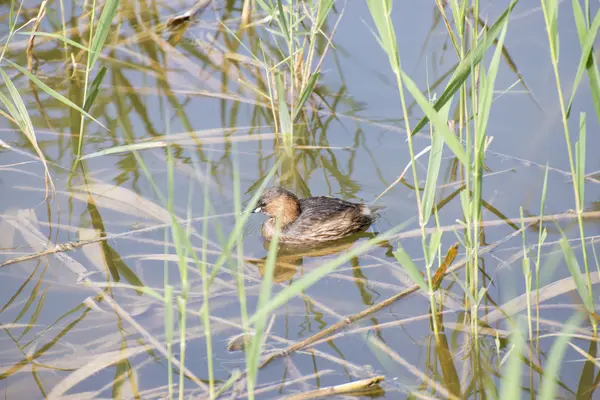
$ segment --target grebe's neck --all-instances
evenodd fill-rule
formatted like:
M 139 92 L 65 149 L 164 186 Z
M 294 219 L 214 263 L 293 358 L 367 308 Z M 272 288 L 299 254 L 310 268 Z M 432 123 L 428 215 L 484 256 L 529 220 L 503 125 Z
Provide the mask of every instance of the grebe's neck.
M 274 200 L 269 205 L 269 214 L 273 223 L 273 228 L 275 225 L 275 218 L 281 218 L 281 228 L 295 221 L 299 216 L 301 212 L 300 204 L 298 200 L 295 196 L 282 196 Z

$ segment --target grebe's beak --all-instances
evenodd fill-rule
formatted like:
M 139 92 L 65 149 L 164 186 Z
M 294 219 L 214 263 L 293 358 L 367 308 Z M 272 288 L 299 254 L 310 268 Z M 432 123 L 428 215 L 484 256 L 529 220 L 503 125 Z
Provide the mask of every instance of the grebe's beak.
M 258 213 L 262 212 L 262 209 L 259 205 L 259 207 L 255 208 L 252 213 Z

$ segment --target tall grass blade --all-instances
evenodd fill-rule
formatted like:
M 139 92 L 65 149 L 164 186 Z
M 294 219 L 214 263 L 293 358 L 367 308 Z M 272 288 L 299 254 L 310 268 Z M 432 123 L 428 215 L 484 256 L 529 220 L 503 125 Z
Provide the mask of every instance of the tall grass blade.
M 575 179 L 577 183 L 577 188 L 579 204 L 579 209 L 584 209 L 585 181 L 585 173 L 586 151 L 586 118 L 585 113 L 580 113 L 579 132 L 579 138 L 575 145 L 575 163 L 576 161 L 575 170 Z
M 102 150 L 85 155 L 79 158 L 81 160 L 90 159 L 98 157 L 121 153 L 132 152 L 149 149 L 167 147 L 169 142 L 165 141 L 152 141 L 150 142 L 145 142 L 128 144 L 119 146 L 115 146 Z
M 281 30 L 285 37 L 287 42 L 290 43 L 293 39 L 290 35 L 292 34 L 288 28 L 288 23 L 286 20 L 286 15 L 283 7 L 282 0 L 277 0 L 278 13 L 279 17 L 278 19 L 281 25 Z M 290 5 L 288 6 L 293 7 L 293 2 L 292 2 L 288 4 Z M 290 9 L 290 15 L 292 15 L 293 11 L 293 10 Z
M 42 90 L 62 103 L 76 110 L 85 116 L 97 123 L 104 128 L 108 130 L 105 126 L 81 108 L 77 105 L 48 86 L 33 74 L 28 71 L 24 68 L 7 59 L 5 61 L 18 70 L 26 76 L 38 86 Z
M 231 373 L 231 374 L 227 380 L 219 389 L 216 393 L 215 398 L 220 398 L 220 396 L 234 384 L 238 381 L 242 373 L 239 369 L 234 369 Z M 260 1 L 262 0 L 257 0 Z
M 54 33 L 48 32 L 17 32 L 16 34 L 22 35 L 33 36 L 48 37 L 57 39 L 72 46 L 80 49 L 86 51 L 90 51 L 90 49 L 82 44 L 74 41 L 62 35 Z
M 596 56 L 592 50 L 589 55 L 586 65 L 587 74 L 590 87 L 590 92 L 595 108 L 597 117 L 600 121 L 600 74 L 596 60 Z M 584 15 L 578 0 L 572 0 L 573 11 L 580 44 L 583 48 L 586 40 L 588 31 L 586 22 L 587 20 Z M 568 112 L 570 112 L 571 106 L 567 107 Z M 586 9 L 589 13 L 589 9 L 587 6 Z M 598 14 L 594 18 L 594 20 L 597 18 Z
M 164 317 L 165 335 L 165 341 L 168 353 L 167 361 L 168 365 L 167 371 L 168 375 L 168 383 L 169 399 L 173 399 L 173 374 L 172 359 L 173 359 L 172 346 L 174 333 L 173 330 L 174 326 L 173 303 L 173 287 L 169 285 L 166 285 L 164 291 L 164 301 L 165 313 Z
M 540 393 L 538 398 L 541 400 L 552 400 L 556 399 L 556 387 L 561 365 L 563 361 L 567 346 L 573 333 L 583 320 L 583 317 L 581 313 L 577 313 L 566 322 L 565 326 L 557 340 L 553 343 L 544 370 L 544 374 L 540 386 Z
M 523 364 L 522 360 L 522 356 L 525 346 L 522 328 L 524 324 L 523 318 L 520 318 L 511 335 L 510 342 L 511 348 L 510 353 L 503 369 L 500 393 L 499 399 L 514 399 L 521 398 L 521 373 Z
M 6 86 L 12 98 L 12 102 L 0 91 L 0 101 L 4 104 L 8 111 L 15 120 L 23 133 L 31 144 L 38 156 L 44 168 L 46 187 L 46 194 L 47 196 L 49 187 L 54 193 L 55 187 L 49 171 L 46 158 L 42 150 L 39 146 L 32 122 L 26 107 L 18 90 L 4 70 L 0 67 L 0 73 L 4 80 Z
M 478 42 L 475 47 L 471 49 L 457 67 L 444 91 L 437 100 L 434 105 L 435 110 L 439 110 L 447 103 L 451 100 L 453 95 L 457 92 L 470 75 L 472 70 L 483 58 L 487 51 L 494 43 L 495 39 L 501 31 L 511 12 L 518 2 L 518 0 L 512 0 L 507 9 L 503 12 L 495 23 L 491 26 L 487 32 L 487 36 Z M 430 120 L 427 114 L 414 128 L 412 134 L 418 133 L 425 125 Z
M 102 48 L 104 45 L 112 26 L 112 21 L 117 11 L 119 4 L 119 0 L 106 0 L 98 23 L 97 28 L 90 47 L 91 51 L 91 58 L 88 65 L 88 71 L 92 70 L 100 55 Z
M 335 0 L 321 0 L 319 4 L 319 7 L 317 15 L 316 22 L 315 30 L 319 30 L 323 24 L 326 20 L 333 6 Z
M 559 51 L 558 44 L 559 46 L 558 27 L 558 0 L 541 0 L 543 9 L 543 13 L 546 20 L 547 31 L 548 33 L 549 43 L 552 54 L 553 59 L 558 60 L 559 58 Z
M 567 266 L 575 284 L 578 293 L 586 309 L 590 313 L 595 313 L 593 299 L 588 291 L 576 256 L 567 238 L 563 233 L 559 243 L 563 253 Z
M 427 267 L 431 267 L 433 264 L 437 254 L 440 249 L 441 241 L 443 233 L 441 230 L 437 229 L 431 234 L 431 236 L 427 250 L 427 263 L 428 263 Z
M 280 74 L 276 73 L 275 76 L 277 93 L 278 103 L 279 126 L 283 141 L 285 149 L 289 152 L 292 148 L 293 132 L 292 122 L 290 118 L 290 113 L 286 99 L 286 95 L 283 84 L 282 79 Z
M 426 292 L 429 292 L 429 286 L 423 277 L 421 273 L 408 254 L 399 243 L 398 248 L 393 254 L 396 259 L 408 274 L 415 283 L 418 284 L 421 289 Z
M 296 121 L 301 112 L 304 105 L 313 91 L 320 76 L 320 72 L 315 72 L 317 73 L 312 74 L 309 79 L 300 96 L 297 104 L 295 104 L 294 115 L 292 119 L 292 123 Z
M 427 173 L 423 195 L 423 213 L 422 218 L 423 226 L 427 224 L 432 214 L 435 201 L 435 193 L 440 170 L 444 143 L 442 136 L 434 129 L 433 131 L 431 148 L 428 163 Z M 442 119 L 448 120 L 448 116 L 450 108 L 450 102 L 444 106 L 440 112 Z M 453 121 L 448 123 L 450 128 L 454 127 L 454 123 Z M 453 134 L 455 129 L 450 129 Z
M 442 136 L 446 144 L 463 165 L 467 165 L 468 161 L 466 154 L 458 138 L 449 130 L 447 118 L 444 118 L 431 104 L 408 75 L 401 70 L 400 73 L 402 77 L 404 85 L 416 101 L 431 123 L 436 131 Z
M 584 71 L 588 66 L 590 61 L 593 61 L 593 46 L 595 42 L 598 30 L 600 27 L 600 11 L 595 16 L 589 30 L 586 30 L 585 23 L 582 18 L 578 18 L 577 7 L 579 7 L 579 3 L 577 0 L 573 0 L 574 13 L 578 31 L 586 32 L 584 38 L 580 37 L 582 51 L 579 63 L 573 84 L 573 90 L 567 108 L 567 118 L 569 117 L 573 101 Z M 597 86 L 596 91 L 599 89 Z
M 390 64 L 395 73 L 399 74 L 400 66 L 400 62 L 397 48 L 397 42 L 395 32 L 392 24 L 390 18 L 392 3 L 390 0 L 366 0 L 372 17 L 379 34 L 375 36 L 381 46 L 388 56 Z
M 106 74 L 107 70 L 107 66 L 102 66 L 100 70 L 91 85 L 86 98 L 83 109 L 88 112 L 93 104 L 99 92 L 99 88 Z
M 269 245 L 268 254 L 260 289 L 257 307 L 257 311 L 262 309 L 269 301 L 271 297 L 273 277 L 277 255 L 279 240 L 278 236 L 281 224 L 280 218 L 276 218 L 275 234 Z M 262 314 L 261 318 L 257 319 L 254 325 L 254 333 L 250 347 L 247 353 L 249 369 L 248 377 L 253 381 L 251 387 L 254 387 L 258 373 L 258 369 L 260 362 L 260 355 L 264 340 L 265 329 L 267 322 L 268 314 Z
M 284 135 L 292 133 L 291 123 L 290 114 L 287 102 L 286 101 L 286 93 L 283 84 L 282 79 L 280 74 L 276 74 L 276 84 L 278 99 L 278 105 L 280 128 L 281 131 Z
M 203 310 L 201 317 L 205 339 L 207 359 L 207 364 L 209 384 L 209 394 L 211 398 L 215 398 L 215 382 L 214 375 L 212 337 L 210 315 L 210 308 L 209 277 L 207 265 L 208 261 L 208 240 L 202 240 L 201 260 L 199 267 L 202 280 Z M 209 217 L 212 206 L 210 198 L 210 188 L 209 184 L 211 183 L 209 172 L 212 164 L 212 157 L 206 164 L 204 173 L 200 181 L 204 180 L 203 191 L 204 192 L 203 205 L 202 237 L 207 238 L 208 236 Z M 196 163 L 194 169 L 198 169 Z
M 10 78 L 2 68 L 0 71 L 13 102 L 10 102 L 2 93 L 2 101 L 5 105 L 14 119 L 16 120 L 21 129 L 37 152 L 39 154 L 41 153 L 41 149 L 39 148 L 33 125 L 26 107 L 18 90 Z
M 499 39 L 492 60 L 491 60 L 485 80 L 482 80 L 480 94 L 479 98 L 480 102 L 476 119 L 476 132 L 478 136 L 478 145 L 479 147 L 476 151 L 482 155 L 485 141 L 484 140 L 492 104 L 494 92 L 494 86 L 502 55 L 502 51 L 507 30 L 508 23 L 508 19 L 506 19 L 503 24 Z M 484 161 L 482 157 L 480 161 Z

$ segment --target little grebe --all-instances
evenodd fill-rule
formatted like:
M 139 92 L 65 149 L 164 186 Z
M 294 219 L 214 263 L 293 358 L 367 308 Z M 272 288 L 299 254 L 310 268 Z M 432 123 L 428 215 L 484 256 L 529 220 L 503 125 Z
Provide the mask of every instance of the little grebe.
M 376 208 L 362 204 L 354 203 L 335 198 L 322 196 L 299 199 L 292 193 L 280 187 L 273 187 L 266 190 L 259 199 L 254 213 L 263 213 L 271 217 L 262 225 L 261 234 L 266 240 L 271 240 L 275 232 L 275 220 L 276 216 L 281 216 L 281 226 L 279 236 L 280 242 L 286 243 L 322 242 L 340 239 L 355 233 L 365 231 L 377 219 Z

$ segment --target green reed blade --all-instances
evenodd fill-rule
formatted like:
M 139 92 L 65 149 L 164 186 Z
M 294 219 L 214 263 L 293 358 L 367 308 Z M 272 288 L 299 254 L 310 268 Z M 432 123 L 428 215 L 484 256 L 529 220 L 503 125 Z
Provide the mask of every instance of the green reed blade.
M 590 294 L 587 288 L 576 256 L 566 236 L 562 232 L 562 236 L 559 243 L 563 253 L 567 266 L 575 284 L 578 293 L 587 311 L 591 313 L 595 312 L 593 299 Z
M 430 268 L 433 264 L 437 254 L 440 248 L 441 240 L 443 233 L 440 229 L 436 229 L 431 235 L 428 247 L 427 266 Z
M 173 287 L 169 285 L 165 285 L 164 305 L 165 309 L 164 319 L 165 335 L 165 341 L 168 352 L 167 362 L 168 368 L 167 366 L 168 383 L 169 399 L 173 399 L 173 375 L 172 358 L 173 360 L 172 347 L 174 322 L 173 309 Z
M 0 68 L 0 73 L 3 78 L 9 93 L 13 99 L 11 104 L 3 95 L 3 102 L 13 117 L 18 123 L 21 129 L 28 139 L 36 149 L 39 152 L 38 144 L 33 125 L 26 107 L 18 90 L 4 70 Z M 9 106 L 14 104 L 14 108 Z
M 597 117 L 600 119 L 600 74 L 596 60 L 596 56 L 592 50 L 586 63 L 586 67 L 590 89 L 590 93 L 594 104 Z M 586 21 L 589 20 L 589 15 L 585 18 L 582 10 L 577 0 L 572 0 L 573 11 L 580 44 L 583 48 L 583 46 L 588 34 Z M 589 14 L 589 7 L 586 6 L 586 10 Z M 600 12 L 600 10 L 594 18 L 595 21 L 596 18 Z M 566 108 L 570 113 L 570 106 Z
M 87 47 L 64 36 L 56 33 L 44 32 L 17 32 L 16 34 L 22 35 L 33 36 L 48 37 L 57 39 L 72 46 L 80 49 L 85 51 L 89 51 L 91 50 Z
M 518 2 L 518 0 L 512 0 L 507 9 L 503 12 L 495 23 L 488 29 L 486 37 L 479 41 L 474 48 L 470 49 L 464 59 L 460 62 L 449 81 L 444 91 L 437 100 L 434 105 L 434 110 L 439 110 L 447 103 L 451 100 L 453 95 L 457 92 L 470 75 L 473 67 L 477 65 L 483 58 L 489 49 L 494 43 L 495 39 L 500 32 L 511 12 Z M 427 114 L 415 127 L 412 133 L 413 135 L 420 131 L 430 119 Z
M 42 90 L 62 103 L 76 110 L 85 116 L 97 123 L 104 128 L 108 130 L 105 126 L 81 108 L 77 105 L 45 84 L 38 78 L 36 76 L 17 64 L 7 59 L 5 61 L 18 70 L 26 76 L 38 86 Z
M 297 104 L 295 104 L 294 115 L 292 119 L 291 118 L 291 123 L 295 122 L 300 114 L 304 105 L 313 91 L 320 76 L 320 72 L 314 72 L 310 77 L 300 96 Z
M 279 18 L 278 19 L 282 27 L 281 30 L 285 37 L 287 42 L 290 43 L 292 40 L 291 33 L 289 29 L 288 28 L 288 23 L 286 19 L 286 15 L 283 8 L 282 0 L 277 0 L 277 5 Z M 291 9 L 290 11 L 290 16 L 293 11 Z
M 116 14 L 119 4 L 119 0 L 106 0 L 98 23 L 97 28 L 90 47 L 91 51 L 91 58 L 87 67 L 89 72 L 92 70 L 100 55 L 102 48 L 104 45 L 110 31 L 111 31 L 113 18 Z
M 103 80 L 106 74 L 107 70 L 107 66 L 102 66 L 100 70 L 91 85 L 88 91 L 86 100 L 85 101 L 83 109 L 88 112 L 93 104 L 99 92 L 99 87 Z
M 315 26 L 315 30 L 319 30 L 322 26 L 323 24 L 326 20 L 333 6 L 335 0 L 321 0 L 319 3 L 319 7 L 316 20 Z
M 411 259 L 409 255 L 399 243 L 398 248 L 393 254 L 396 259 L 415 283 L 418 284 L 421 289 L 426 292 L 429 292 L 429 285 L 422 276 L 421 272 Z
M 279 235 L 281 224 L 281 218 L 276 219 L 275 233 L 273 239 L 269 244 L 268 253 L 259 293 L 258 303 L 256 308 L 257 312 L 265 307 L 270 300 L 272 291 L 273 275 L 277 258 L 279 239 Z M 260 356 L 264 341 L 264 335 L 268 317 L 268 314 L 261 314 L 254 324 L 254 333 L 249 349 L 246 353 L 247 355 L 248 375 L 252 382 L 252 387 L 254 387 L 258 373 L 258 369 L 260 362 Z
M 169 142 L 163 141 L 149 141 L 151 142 L 146 142 L 129 144 L 120 146 L 116 146 L 95 152 L 83 156 L 79 159 L 82 160 L 89 159 L 103 156 L 121 153 L 131 152 L 156 148 L 161 147 L 167 147 Z
M 521 381 L 522 377 L 521 373 L 523 364 L 522 356 L 525 345 L 523 334 L 523 327 L 525 324 L 524 318 L 519 318 L 510 338 L 510 344 L 511 346 L 510 353 L 503 369 L 499 399 L 516 399 L 521 398 Z
M 569 318 L 559 336 L 552 346 L 544 368 L 544 373 L 540 385 L 540 390 L 538 399 L 543 400 L 552 400 L 556 399 L 556 389 L 560 368 L 564 361 L 565 352 L 572 335 L 583 320 L 584 316 L 580 313 L 578 313 Z
M 26 107 L 18 90 L 10 78 L 2 68 L 0 68 L 0 74 L 3 78 L 7 88 L 12 98 L 12 102 L 2 93 L 0 91 L 0 101 L 4 104 L 11 115 L 17 122 L 18 126 L 31 144 L 39 158 L 44 168 L 47 184 L 49 184 L 53 192 L 55 187 L 49 171 L 46 158 L 41 148 L 39 147 L 33 125 Z M 7 59 L 6 61 L 10 63 Z
M 487 74 L 482 76 L 480 87 L 479 104 L 477 115 L 475 119 L 477 139 L 477 147 L 476 152 L 481 156 L 480 160 L 483 161 L 483 150 L 489 117 L 493 100 L 494 91 L 494 87 L 501 59 L 508 23 L 508 19 L 506 19 L 503 24 L 493 57 L 488 68 Z
M 600 25 L 600 11 L 595 16 L 589 30 L 586 29 L 579 3 L 577 0 L 573 0 L 573 4 L 575 20 L 580 37 L 580 39 L 582 50 L 579 63 L 573 84 L 573 88 L 567 108 L 567 118 L 570 114 L 572 104 L 584 71 L 588 67 L 588 63 L 593 57 L 593 48 Z M 577 11 L 579 7 L 579 12 Z
M 275 75 L 276 86 L 278 98 L 278 104 L 279 118 L 280 130 L 284 137 L 292 134 L 292 123 L 290 118 L 290 114 L 288 106 L 286 99 L 286 95 L 281 76 L 279 73 Z
M 406 88 L 417 102 L 424 113 L 432 124 L 434 128 L 442 137 L 446 144 L 463 165 L 467 165 L 468 161 L 467 156 L 458 138 L 450 130 L 446 119 L 441 115 L 421 92 L 414 82 L 404 71 L 400 70 L 403 82 Z
M 202 311 L 200 315 L 203 326 L 206 347 L 209 390 L 210 399 L 215 398 L 215 384 L 213 360 L 212 334 L 211 329 L 210 313 L 209 278 L 207 265 L 208 263 L 208 238 L 209 213 L 212 207 L 210 196 L 210 189 L 209 185 L 210 181 L 209 171 L 212 164 L 212 159 L 208 159 L 205 168 L 205 172 L 203 176 L 204 183 L 203 188 L 204 195 L 203 200 L 203 213 L 202 232 L 203 242 L 202 240 L 201 261 L 199 267 L 202 279 L 202 284 L 203 304 Z M 194 170 L 198 171 L 198 164 L 194 162 Z
M 543 9 L 544 19 L 545 17 L 550 48 L 552 53 L 551 55 L 553 59 L 558 60 L 559 58 L 559 52 L 558 21 L 558 0 L 541 0 L 542 5 Z
M 227 380 L 219 389 L 216 393 L 215 397 L 213 398 L 220 398 L 220 396 L 234 384 L 238 381 L 242 373 L 239 369 L 234 369 L 231 373 L 231 374 Z
M 423 225 L 427 224 L 431 216 L 435 202 L 435 192 L 437 188 L 437 183 L 441 166 L 444 141 L 442 135 L 434 128 L 432 136 L 431 148 L 428 163 L 427 173 L 423 195 L 422 219 Z M 440 111 L 440 115 L 442 119 L 448 120 L 448 116 L 450 109 L 451 102 L 448 102 Z
M 586 116 L 584 112 L 580 113 L 579 130 L 579 138 L 575 145 L 575 179 L 577 183 L 577 188 L 579 204 L 579 209 L 583 209 L 585 204 L 584 200 L 585 190 L 585 173 L 586 151 Z

